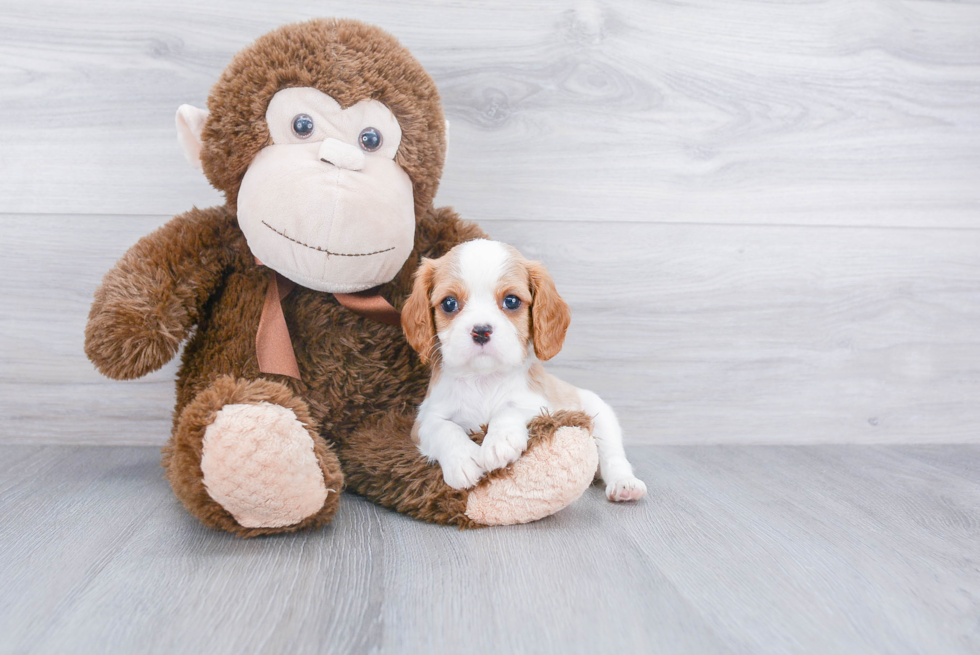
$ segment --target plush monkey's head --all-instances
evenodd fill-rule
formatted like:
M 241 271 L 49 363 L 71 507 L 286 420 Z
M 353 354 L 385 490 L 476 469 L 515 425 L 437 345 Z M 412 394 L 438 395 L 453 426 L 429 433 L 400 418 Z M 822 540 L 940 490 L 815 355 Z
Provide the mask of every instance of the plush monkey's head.
M 184 104 L 177 112 L 178 140 L 191 163 L 201 168 L 213 186 L 224 192 L 254 255 L 266 265 L 299 284 L 322 291 L 347 293 L 364 290 L 393 279 L 412 251 L 416 218 L 432 206 L 446 151 L 446 128 L 436 86 L 417 60 L 390 35 L 376 27 L 349 20 L 316 20 L 278 28 L 236 55 L 210 93 L 207 112 Z

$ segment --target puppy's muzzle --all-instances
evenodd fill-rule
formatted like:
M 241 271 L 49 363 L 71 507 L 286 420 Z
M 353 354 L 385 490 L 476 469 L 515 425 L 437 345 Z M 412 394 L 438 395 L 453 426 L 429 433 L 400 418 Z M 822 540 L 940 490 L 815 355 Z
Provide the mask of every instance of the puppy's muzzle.
M 490 336 L 493 331 L 492 326 L 488 325 L 475 325 L 472 330 L 471 333 L 473 341 L 479 345 L 483 345 L 490 341 Z

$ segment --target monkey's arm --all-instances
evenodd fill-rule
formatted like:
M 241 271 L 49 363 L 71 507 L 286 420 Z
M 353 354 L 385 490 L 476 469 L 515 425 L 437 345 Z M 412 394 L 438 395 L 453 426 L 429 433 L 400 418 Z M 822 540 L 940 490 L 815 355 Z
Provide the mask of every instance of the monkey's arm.
M 197 321 L 202 308 L 221 280 L 224 271 L 234 254 L 230 244 L 234 241 L 235 217 L 221 207 L 202 210 L 194 209 L 176 217 L 157 230 L 138 241 L 105 276 L 95 295 L 85 332 L 85 352 L 100 372 L 113 379 L 135 379 L 159 368 L 172 358 Z

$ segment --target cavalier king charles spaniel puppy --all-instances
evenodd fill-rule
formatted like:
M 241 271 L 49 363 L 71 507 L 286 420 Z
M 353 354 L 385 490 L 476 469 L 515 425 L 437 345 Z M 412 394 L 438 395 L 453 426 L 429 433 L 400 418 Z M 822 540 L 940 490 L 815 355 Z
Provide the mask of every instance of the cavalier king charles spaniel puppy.
M 446 483 L 456 489 L 472 487 L 486 473 L 517 460 L 527 447 L 528 422 L 543 411 L 581 410 L 592 416 L 599 457 L 599 474 L 606 484 L 606 496 L 613 501 L 637 500 L 646 494 L 645 484 L 635 477 L 624 452 L 621 429 L 613 410 L 594 393 L 573 386 L 545 372 L 540 361 L 552 358 L 561 350 L 571 313 L 543 264 L 527 260 L 511 246 L 487 240 L 474 240 L 458 245 L 438 260 L 424 259 L 415 276 L 413 290 L 402 311 L 402 325 L 408 341 L 424 363 L 433 363 L 433 375 L 413 429 L 413 437 L 423 455 L 440 464 Z M 483 445 L 478 445 L 467 435 L 488 425 Z

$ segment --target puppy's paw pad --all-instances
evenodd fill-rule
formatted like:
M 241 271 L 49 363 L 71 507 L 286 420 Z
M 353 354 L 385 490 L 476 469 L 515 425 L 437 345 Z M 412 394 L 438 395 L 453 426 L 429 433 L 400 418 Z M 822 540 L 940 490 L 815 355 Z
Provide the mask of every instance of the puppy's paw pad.
M 477 462 L 471 459 L 465 459 L 462 461 L 451 464 L 441 464 L 443 471 L 443 475 L 445 483 L 455 489 L 466 489 L 475 486 L 483 476 L 485 472 L 484 468 Z
M 645 496 L 647 492 L 646 485 L 638 479 L 632 476 L 628 476 L 620 479 L 608 482 L 606 488 L 606 495 L 609 500 L 615 502 L 619 502 L 636 501 Z

